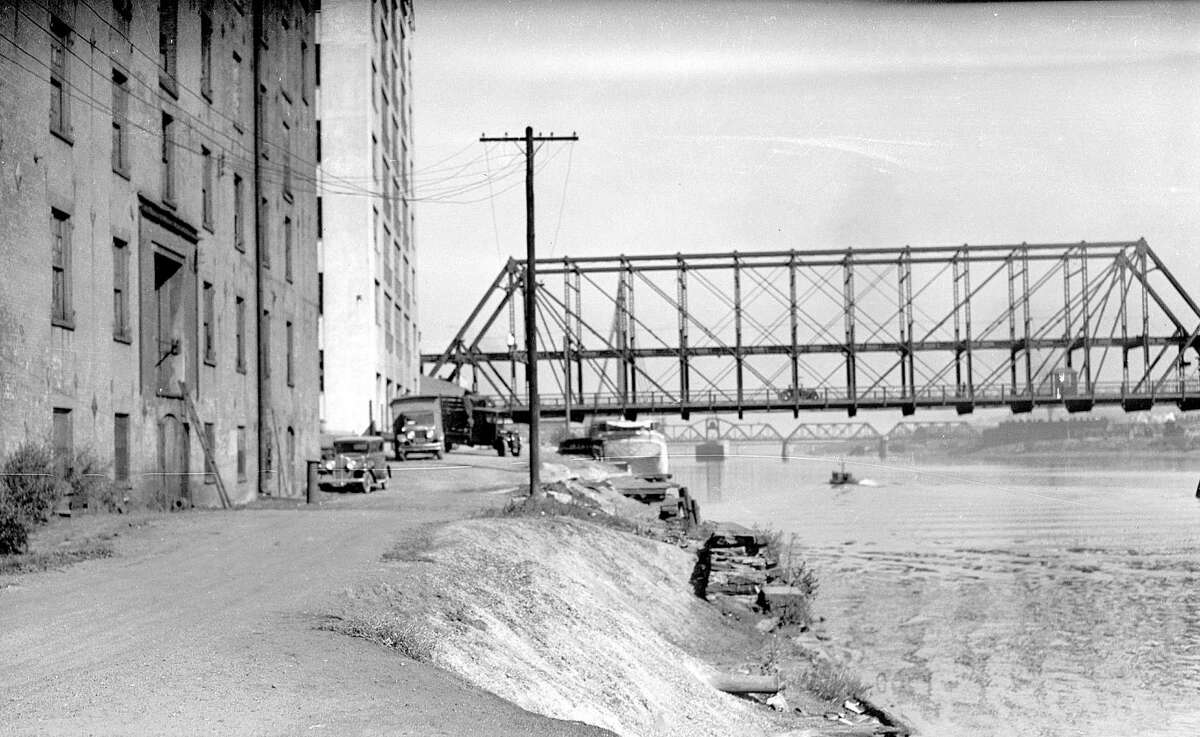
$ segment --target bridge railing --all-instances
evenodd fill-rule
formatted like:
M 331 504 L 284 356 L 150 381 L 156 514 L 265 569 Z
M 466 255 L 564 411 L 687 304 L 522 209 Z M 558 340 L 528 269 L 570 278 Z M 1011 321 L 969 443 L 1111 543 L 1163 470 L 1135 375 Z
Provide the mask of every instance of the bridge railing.
M 612 392 L 596 392 L 573 398 L 570 405 L 573 410 L 586 413 L 594 411 L 611 412 L 630 406 L 647 413 L 678 411 L 682 405 L 693 411 L 709 407 L 726 410 L 747 407 L 762 410 L 814 409 L 839 408 L 855 405 L 885 408 L 916 404 L 924 406 L 952 406 L 962 403 L 986 405 L 1002 405 L 1032 400 L 1039 404 L 1074 399 L 1094 399 L 1112 402 L 1131 397 L 1167 401 L 1200 396 L 1200 379 L 1188 379 L 1139 388 L 1123 382 L 1095 382 L 1090 393 L 1080 384 L 1074 388 L 1046 385 L 1028 387 L 1021 385 L 997 384 L 971 389 L 952 385 L 926 386 L 907 391 L 897 386 L 881 386 L 853 395 L 835 388 L 827 387 L 802 390 L 794 399 L 787 390 L 754 389 L 738 393 L 710 391 L 690 396 L 686 403 L 681 403 L 679 395 L 655 390 L 632 392 L 625 396 Z M 559 394 L 543 394 L 540 399 L 543 411 L 554 414 L 566 412 L 567 399 Z M 492 398 L 497 404 L 519 407 L 525 406 L 524 396 Z

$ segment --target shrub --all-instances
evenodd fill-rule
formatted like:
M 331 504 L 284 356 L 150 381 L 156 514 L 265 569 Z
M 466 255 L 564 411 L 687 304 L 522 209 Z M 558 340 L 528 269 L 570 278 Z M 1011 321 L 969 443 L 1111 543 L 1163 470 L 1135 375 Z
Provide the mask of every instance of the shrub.
M 781 624 L 805 627 L 813 622 L 812 603 L 815 599 L 818 588 L 818 580 L 814 571 L 808 567 L 807 562 L 799 557 L 796 536 L 792 535 L 787 545 L 783 547 L 780 553 L 780 571 L 777 577 L 782 583 L 800 590 L 803 595 L 802 600 L 788 603 L 775 608 L 774 612 L 779 618 Z M 772 544 L 778 546 L 780 542 L 781 535 L 774 535 Z
M 542 497 L 524 497 L 509 500 L 503 507 L 486 508 L 477 514 L 481 517 L 568 517 L 585 520 L 599 525 L 640 535 L 643 529 L 635 522 L 622 517 L 611 515 L 594 506 L 585 503 L 563 502 L 551 496 Z
M 108 464 L 101 462 L 91 450 L 85 447 L 76 452 L 74 462 L 65 479 L 73 494 L 73 507 L 85 506 L 92 511 L 115 511 L 118 506 L 117 498 L 112 480 L 108 476 Z
M 437 637 L 430 630 L 391 612 L 366 612 L 351 614 L 345 617 L 330 616 L 320 625 L 320 629 L 360 638 L 391 648 L 418 662 L 432 662 L 437 646 Z
M 23 553 L 27 546 L 28 540 L 28 530 L 26 525 L 18 516 L 13 508 L 0 499 L 0 555 L 14 555 Z
M 804 690 L 828 701 L 839 701 L 846 698 L 862 698 L 870 688 L 856 677 L 844 666 L 831 661 L 819 660 L 808 670 L 803 672 L 797 680 L 797 684 Z
M 0 507 L 7 507 L 13 511 L 18 521 L 27 526 L 47 521 L 51 510 L 58 496 L 59 471 L 56 467 L 53 450 L 47 442 L 25 441 L 14 450 L 1 466 L 2 482 L 0 486 Z

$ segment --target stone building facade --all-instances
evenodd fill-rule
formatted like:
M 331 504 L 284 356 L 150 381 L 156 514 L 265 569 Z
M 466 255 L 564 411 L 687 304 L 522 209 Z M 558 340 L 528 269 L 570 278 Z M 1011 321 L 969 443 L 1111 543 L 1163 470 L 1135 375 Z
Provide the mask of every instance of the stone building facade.
M 391 424 L 388 403 L 395 395 L 418 391 L 419 363 L 416 276 L 415 218 L 411 201 L 413 148 L 412 127 L 412 56 L 413 14 L 410 0 L 325 0 L 320 11 L 321 78 L 329 83 L 319 85 L 320 111 L 323 314 L 321 318 L 322 422 L 328 432 L 360 432 L 372 426 L 383 431 Z
M 319 455 L 318 426 L 315 67 L 314 15 L 304 3 L 201 0 L 0 0 L 0 262 L 9 277 L 0 281 L 0 456 L 27 439 L 50 438 L 63 458 L 85 449 L 105 464 L 131 503 L 172 507 L 218 505 L 217 476 L 235 504 L 264 494 L 303 494 L 304 461 Z

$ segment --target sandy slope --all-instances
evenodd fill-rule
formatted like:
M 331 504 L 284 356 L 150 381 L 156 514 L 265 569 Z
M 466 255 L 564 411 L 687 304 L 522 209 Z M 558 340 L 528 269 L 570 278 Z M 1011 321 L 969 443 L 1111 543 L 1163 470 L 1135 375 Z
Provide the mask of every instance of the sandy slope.
M 405 464 L 389 490 L 366 497 L 330 497 L 317 509 L 279 509 L 193 513 L 160 517 L 119 537 L 117 558 L 84 563 L 62 571 L 0 581 L 0 731 L 5 734 L 462 735 L 593 735 L 605 731 L 536 716 L 432 666 L 418 664 L 374 644 L 315 629 L 317 618 L 341 601 L 339 592 L 381 571 L 381 556 L 398 539 L 423 525 L 456 518 L 503 498 L 481 490 L 520 483 L 521 467 L 493 456 L 450 456 L 449 461 L 469 468 L 419 472 L 435 463 Z M 95 524 L 94 519 L 65 524 Z
M 433 661 L 532 711 L 604 726 L 624 735 L 759 735 L 781 731 L 762 708 L 712 689 L 704 678 L 709 669 L 680 646 L 701 638 L 723 638 L 727 628 L 714 608 L 693 597 L 687 583 L 695 557 L 679 548 L 576 520 L 536 518 L 512 519 L 470 519 L 440 526 L 422 549 L 407 549 L 367 585 L 347 593 L 347 611 L 362 613 L 366 609 L 405 613 L 405 619 L 423 622 L 438 643 Z

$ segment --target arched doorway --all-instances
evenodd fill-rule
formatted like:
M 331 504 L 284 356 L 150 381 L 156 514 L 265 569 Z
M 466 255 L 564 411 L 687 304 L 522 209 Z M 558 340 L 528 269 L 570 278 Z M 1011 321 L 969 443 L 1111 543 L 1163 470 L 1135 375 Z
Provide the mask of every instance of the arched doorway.
M 183 508 L 190 505 L 188 466 L 188 427 L 173 414 L 165 414 L 158 424 L 158 496 L 165 507 L 169 509 Z

